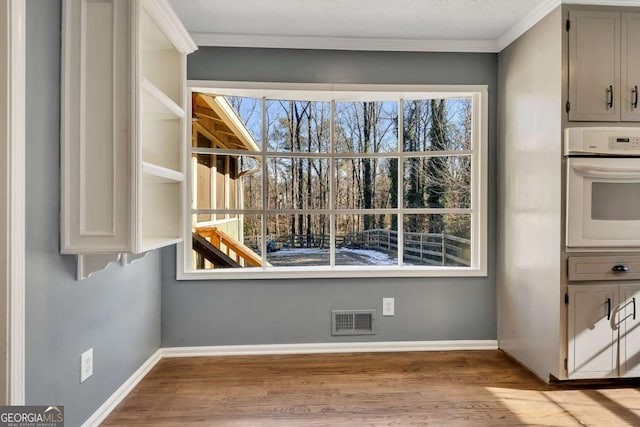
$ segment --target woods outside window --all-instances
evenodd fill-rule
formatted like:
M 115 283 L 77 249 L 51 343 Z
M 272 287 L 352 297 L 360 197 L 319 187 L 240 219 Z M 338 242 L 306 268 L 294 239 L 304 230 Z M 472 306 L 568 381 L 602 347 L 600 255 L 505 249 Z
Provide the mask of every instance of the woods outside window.
M 314 84 L 312 90 L 273 84 L 257 89 L 209 83 L 191 90 L 190 200 L 185 200 L 185 212 L 189 214 L 184 243 L 178 254 L 178 278 L 360 277 L 365 276 L 486 276 L 486 203 L 487 87 L 331 86 L 331 91 Z

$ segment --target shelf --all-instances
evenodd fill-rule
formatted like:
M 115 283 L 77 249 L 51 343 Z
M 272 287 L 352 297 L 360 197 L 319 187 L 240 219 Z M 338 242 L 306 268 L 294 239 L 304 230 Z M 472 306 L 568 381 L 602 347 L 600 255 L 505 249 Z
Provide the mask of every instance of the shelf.
M 144 77 L 142 80 L 143 98 L 142 114 L 144 119 L 161 120 L 181 119 L 185 117 L 185 111 L 172 99 L 150 81 Z
M 163 183 L 172 182 L 182 182 L 185 178 L 183 173 L 170 169 L 150 163 L 142 161 L 141 164 L 141 168 L 142 172 L 149 180 L 149 182 Z

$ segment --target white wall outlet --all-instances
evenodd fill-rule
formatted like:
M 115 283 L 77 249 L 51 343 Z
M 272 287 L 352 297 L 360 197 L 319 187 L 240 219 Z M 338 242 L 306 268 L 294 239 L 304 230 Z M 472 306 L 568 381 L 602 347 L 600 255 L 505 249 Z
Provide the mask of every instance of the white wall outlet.
M 395 314 L 395 298 L 383 298 L 383 316 L 394 316 Z
M 81 383 L 85 381 L 93 375 L 93 350 L 92 348 L 81 354 L 80 361 L 80 381 Z

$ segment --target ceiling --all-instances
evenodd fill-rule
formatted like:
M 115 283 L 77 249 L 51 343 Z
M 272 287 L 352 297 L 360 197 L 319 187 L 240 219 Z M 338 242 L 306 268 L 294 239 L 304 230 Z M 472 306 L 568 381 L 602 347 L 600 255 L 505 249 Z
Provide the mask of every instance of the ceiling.
M 374 50 L 498 52 L 561 3 L 572 3 L 640 6 L 640 0 L 361 0 L 169 0 L 198 45 Z

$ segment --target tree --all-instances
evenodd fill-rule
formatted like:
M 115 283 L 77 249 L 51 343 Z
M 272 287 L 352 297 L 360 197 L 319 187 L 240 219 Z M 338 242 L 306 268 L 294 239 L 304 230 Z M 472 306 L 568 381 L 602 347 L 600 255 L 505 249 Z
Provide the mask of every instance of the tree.
M 366 102 L 362 102 L 363 114 L 363 153 L 372 153 L 372 135 L 374 132 L 374 127 L 377 123 L 375 112 L 375 107 L 374 103 Z M 373 208 L 373 192 L 372 171 L 371 158 L 364 156 L 361 160 L 363 168 L 362 175 L 362 185 L 363 189 L 362 194 L 363 205 L 364 209 L 369 209 Z M 369 230 L 375 228 L 374 220 L 374 216 L 370 215 L 364 215 L 364 230 Z
M 429 158 L 426 163 L 426 173 L 429 178 L 426 184 L 426 200 L 428 208 L 444 208 L 445 199 L 447 170 L 446 165 L 446 159 L 441 156 L 435 156 Z M 447 124 L 445 110 L 445 101 L 442 99 L 438 100 L 430 99 L 431 119 L 431 126 L 429 131 L 430 151 L 443 151 L 447 149 Z M 429 233 L 441 233 L 444 229 L 444 218 L 442 214 L 434 214 L 430 216 L 428 229 Z
M 425 201 L 423 185 L 422 159 L 418 157 L 410 157 L 407 161 L 407 166 L 404 198 L 405 206 L 409 208 L 421 208 L 425 206 Z M 414 101 L 416 100 L 405 103 L 404 130 L 403 136 L 404 146 L 404 151 L 408 153 L 417 153 L 422 150 L 421 137 L 421 124 L 419 119 L 422 105 L 422 101 Z M 422 225 L 419 217 L 414 215 L 409 217 L 408 226 L 410 231 L 420 231 Z
M 446 189 L 445 206 L 449 208 L 466 208 L 471 206 L 471 159 L 469 155 L 449 157 Z M 455 100 L 457 110 L 455 116 L 456 120 L 449 123 L 448 131 L 450 150 L 470 150 L 472 138 L 472 105 L 470 99 Z M 470 238 L 471 225 L 469 215 L 449 215 L 446 222 L 446 233 L 465 238 Z
M 338 206 L 356 209 L 369 209 L 393 207 L 397 206 L 397 160 L 394 164 L 394 159 L 381 159 L 371 155 L 396 149 L 397 143 L 397 103 L 385 102 L 347 102 L 336 104 L 335 129 L 337 153 L 357 154 L 337 161 L 337 200 Z M 383 215 L 367 214 L 348 216 L 339 222 L 338 233 L 344 233 L 390 227 L 389 218 Z M 390 189 L 395 181 L 396 190 Z M 395 179 L 390 171 L 394 167 Z

